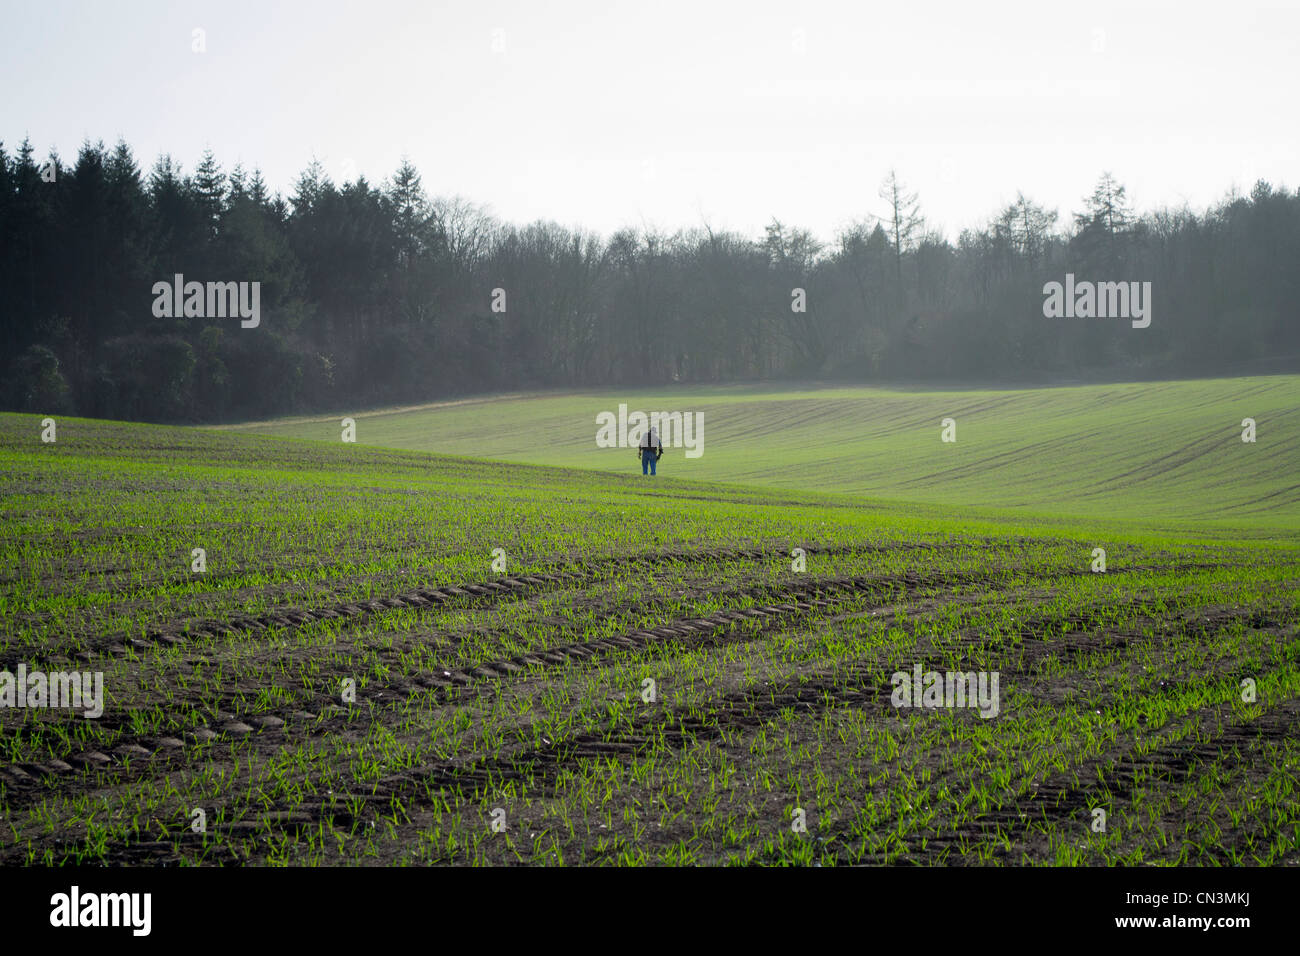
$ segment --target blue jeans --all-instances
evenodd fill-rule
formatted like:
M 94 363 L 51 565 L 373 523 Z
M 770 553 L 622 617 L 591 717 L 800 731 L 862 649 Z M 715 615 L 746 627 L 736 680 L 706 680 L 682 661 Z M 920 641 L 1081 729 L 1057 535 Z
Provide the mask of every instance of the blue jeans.
M 641 452 L 643 475 L 656 475 L 656 470 L 657 459 L 654 449 L 645 448 Z

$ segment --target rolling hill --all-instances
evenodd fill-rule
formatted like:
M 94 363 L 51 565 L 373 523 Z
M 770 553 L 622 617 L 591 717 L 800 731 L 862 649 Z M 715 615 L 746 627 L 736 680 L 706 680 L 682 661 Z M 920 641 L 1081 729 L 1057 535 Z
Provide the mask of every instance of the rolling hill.
M 1138 518 L 1156 522 L 1300 527 L 1300 376 L 1267 377 L 999 390 L 743 386 L 507 395 L 403 408 L 234 425 L 250 433 L 339 442 L 341 415 L 355 418 L 357 443 L 471 457 L 638 474 L 633 450 L 596 447 L 597 415 L 620 410 L 673 411 L 702 415 L 701 455 L 689 459 L 683 448 L 666 449 L 659 480 L 698 479 L 1047 515 Z M 942 420 L 955 421 L 955 442 L 941 441 Z M 1242 442 L 1245 418 L 1256 421 L 1256 442 Z

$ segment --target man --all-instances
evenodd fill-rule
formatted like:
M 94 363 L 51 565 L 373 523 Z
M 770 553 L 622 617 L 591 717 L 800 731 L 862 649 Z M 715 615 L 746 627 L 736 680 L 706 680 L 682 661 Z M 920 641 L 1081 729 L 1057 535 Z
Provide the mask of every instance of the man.
M 663 455 L 663 447 L 656 428 L 652 426 L 646 429 L 641 438 L 639 450 L 643 469 L 643 475 L 655 475 L 657 460 Z

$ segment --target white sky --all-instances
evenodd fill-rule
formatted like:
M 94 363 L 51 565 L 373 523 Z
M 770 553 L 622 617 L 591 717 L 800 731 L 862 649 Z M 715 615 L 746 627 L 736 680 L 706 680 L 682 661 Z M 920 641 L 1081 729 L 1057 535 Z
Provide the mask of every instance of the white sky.
M 53 145 L 70 162 L 83 139 L 128 140 L 145 171 L 166 150 L 191 171 L 206 145 L 226 167 L 260 165 L 271 187 L 285 192 L 314 155 L 336 181 L 361 173 L 377 184 L 409 156 L 432 195 L 462 195 L 517 223 L 543 217 L 601 232 L 645 222 L 669 229 L 703 223 L 757 235 L 773 216 L 829 239 L 845 223 L 883 209 L 876 192 L 890 165 L 920 195 L 924 213 L 953 240 L 963 226 L 979 225 L 1020 190 L 1069 218 L 1104 169 L 1115 173 L 1139 208 L 1186 202 L 1198 209 L 1261 177 L 1294 188 L 1300 184 L 1300 0 L 1214 2 L 950 2 L 851 0 L 843 2 L 553 0 L 222 2 L 10 0 L 0 41 L 0 136 L 11 153 L 26 134 L 42 156 Z M 191 51 L 195 27 L 206 30 L 206 53 Z M 496 29 L 505 51 L 493 52 Z

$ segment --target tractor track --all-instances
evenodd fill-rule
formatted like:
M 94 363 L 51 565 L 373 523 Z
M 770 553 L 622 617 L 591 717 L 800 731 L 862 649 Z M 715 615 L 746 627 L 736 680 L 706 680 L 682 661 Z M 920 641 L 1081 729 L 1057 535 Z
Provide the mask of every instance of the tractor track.
M 988 841 L 1004 830 L 1018 832 L 1021 838 L 995 850 L 995 860 L 1018 864 L 1017 852 L 1031 826 L 1051 827 L 1073 821 L 1082 837 L 1088 835 L 1093 807 L 1104 807 L 1113 825 L 1118 819 L 1118 810 L 1132 802 L 1120 794 L 1130 793 L 1136 784 L 1156 782 L 1166 789 L 1180 786 L 1206 766 L 1247 763 L 1253 743 L 1269 745 L 1295 735 L 1300 728 L 1300 700 L 1292 699 L 1256 718 L 1216 723 L 1216 734 L 1208 740 L 1182 740 L 1171 742 L 1140 756 L 1133 753 L 1141 738 L 1131 738 L 1128 752 L 1115 763 L 1104 757 L 1092 759 L 1069 773 L 1051 776 L 1027 796 L 1018 797 L 952 829 L 927 835 L 927 851 L 912 858 L 932 856 L 936 850 Z M 1075 783 L 1075 779 L 1093 781 L 1087 784 Z
M 1259 737 L 1272 741 L 1300 733 L 1300 699 L 1290 699 L 1257 719 L 1225 724 L 1217 716 L 1231 705 L 1208 704 L 1177 716 L 1181 726 L 1203 714 L 1214 713 L 1221 735 L 1203 742 L 1172 741 L 1143 756 L 1132 756 L 1146 738 L 1131 733 L 1122 743 L 1067 770 L 1049 776 L 1027 796 L 1000 803 L 974 821 L 947 828 L 934 827 L 908 834 L 903 860 L 934 863 L 939 852 L 946 849 L 957 851 L 985 841 L 1004 827 L 1019 828 L 1023 834 L 1033 825 L 1051 826 L 1078 817 L 1083 834 L 1087 829 L 1088 798 L 1113 786 L 1121 789 L 1136 782 L 1139 772 L 1157 764 L 1185 771 L 1185 776 L 1168 782 L 1173 787 L 1201 766 L 1218 759 L 1223 739 L 1233 749 Z M 1001 672 L 1005 676 L 1034 675 L 1045 662 L 1081 657 L 1100 648 L 1152 647 L 1188 635 L 1188 626 L 1158 627 L 1153 635 L 1139 639 L 1128 635 L 1063 635 L 1025 655 L 1021 666 Z M 1294 626 L 1295 615 L 1284 615 L 1284 622 L 1248 608 L 1223 615 L 1218 630 L 1200 632 L 1211 635 L 1241 622 L 1253 627 L 1281 628 Z M 951 770 L 929 779 L 931 790 L 946 781 L 967 785 L 974 782 Z M 871 855 L 865 862 L 877 864 L 900 861 L 898 853 Z M 1003 862 L 1019 863 L 1005 848 L 996 857 Z M 831 831 L 833 837 L 842 837 L 849 831 L 839 827 Z M 1097 781 L 1084 787 L 1076 782 L 1080 778 Z M 1257 669 L 1245 676 L 1260 676 Z M 1234 679 L 1247 672 L 1231 673 Z M 1166 690 L 1176 692 L 1176 684 Z
M 539 667 L 561 666 L 631 650 L 642 649 L 685 638 L 692 638 L 692 646 L 709 646 L 731 640 L 753 640 L 795 618 L 865 596 L 891 592 L 901 593 L 897 579 L 852 578 L 803 582 L 791 588 L 748 589 L 735 594 L 749 596 L 756 592 L 781 598 L 780 602 L 743 610 L 717 612 L 709 617 L 686 618 L 653 628 L 586 642 L 578 642 L 439 674 L 426 673 L 380 685 L 371 685 L 358 694 L 357 707 L 369 702 L 393 705 L 394 698 L 443 691 L 442 707 L 463 701 L 463 690 Z M 155 755 L 177 754 L 188 745 L 179 737 L 125 734 L 117 739 L 109 755 L 97 749 L 35 763 L 19 763 L 0 768 L 0 780 L 22 789 L 38 786 L 43 779 L 55 782 L 79 769 L 135 770 Z M 202 726 L 186 732 L 192 745 L 250 736 L 258 730 L 278 731 L 286 726 L 286 718 L 317 722 L 308 728 L 313 736 L 323 735 L 349 720 L 347 710 L 336 703 L 333 694 L 321 693 L 322 713 L 333 713 L 333 719 L 320 723 L 318 714 L 303 710 L 307 701 L 250 717 L 218 712 L 218 728 Z M 126 720 L 118 720 L 118 726 L 126 727 Z M 283 735 L 275 745 L 283 746 Z
M 566 740 L 524 748 L 504 757 L 464 761 L 448 761 L 385 778 L 371 793 L 346 797 L 387 812 L 395 800 L 408 810 L 428 804 L 431 792 L 483 793 L 512 782 L 547 787 L 585 758 L 635 757 L 658 745 L 682 749 L 705 739 L 725 739 L 727 733 L 761 727 L 788 709 L 813 716 L 829 707 L 845 704 L 884 715 L 894 711 L 889 683 L 882 675 L 902 664 L 858 660 L 814 680 L 729 694 L 710 704 L 707 718 L 658 713 L 637 720 L 629 736 L 611 741 L 601 734 L 581 734 Z M 1009 822 L 1030 825 L 1019 802 L 950 832 L 909 834 L 909 845 L 927 840 L 923 857 L 982 838 Z M 1056 640 L 1044 640 L 1037 625 L 1020 631 L 1042 649 L 1025 657 L 1019 667 L 1003 672 L 1008 676 L 1033 676 L 1044 659 L 1075 658 L 1107 643 L 1105 634 L 1084 641 L 1073 635 L 1058 635 Z M 315 826 L 328 821 L 333 827 L 354 823 L 351 811 L 341 810 L 338 797 L 329 804 L 257 824 L 257 829 L 282 825 Z M 1050 778 L 1035 792 L 1036 807 L 1045 807 L 1044 799 L 1056 794 L 1053 813 L 1042 818 L 1049 822 L 1067 818 L 1077 810 L 1060 805 L 1073 799 L 1056 778 Z M 1132 737 L 1118 755 L 1112 752 L 1070 770 L 1071 781 L 1132 751 L 1139 741 Z M 1091 622 L 1113 607 L 1100 604 L 1096 615 L 1072 612 L 1068 619 Z M 1238 618 L 1252 620 L 1258 612 L 1243 608 Z M 1179 635 L 1175 628 L 1162 635 L 1171 640 Z M 1138 760 L 1131 767 L 1146 767 L 1151 761 Z
M 343 601 L 317 609 L 288 606 L 256 615 L 233 615 L 226 618 L 193 620 L 136 636 L 123 634 L 86 640 L 87 645 L 71 655 L 54 651 L 21 654 L 13 650 L 0 654 L 0 669 L 71 660 L 87 663 L 103 658 L 184 645 L 192 637 L 232 638 L 241 634 L 253 635 L 275 629 L 291 629 L 330 620 L 349 624 L 389 610 L 490 606 L 503 599 L 534 594 L 547 588 L 578 585 L 608 578 L 630 569 L 663 570 L 666 565 L 743 560 L 789 560 L 789 550 L 755 549 L 708 549 L 621 556 L 578 564 L 552 565 L 527 573 L 505 574 L 490 579 L 415 589 L 362 601 Z M 901 552 L 946 552 L 979 546 L 991 552 L 1021 550 L 1016 542 L 964 541 L 956 543 L 900 542 L 892 546 L 870 545 L 844 545 L 822 548 L 801 545 L 809 556 L 837 557 L 860 554 L 892 555 Z M 1135 565 L 1108 569 L 1108 574 L 1219 569 L 1230 565 L 1204 562 L 1188 562 L 1174 565 Z M 1074 569 L 1074 574 L 1087 575 L 1087 570 Z
M 499 681 L 541 668 L 591 662 L 621 652 L 642 650 L 689 638 L 693 647 L 708 647 L 736 641 L 756 641 L 772 630 L 866 596 L 879 602 L 877 609 L 928 589 L 994 583 L 999 576 L 982 572 L 963 575 L 909 573 L 895 577 L 861 577 L 812 580 L 785 587 L 766 586 L 736 591 L 731 595 L 773 600 L 767 606 L 721 611 L 705 617 L 680 619 L 656 627 L 591 641 L 578 642 L 439 673 L 430 671 L 400 680 L 369 685 L 353 707 L 370 703 L 392 707 L 419 694 L 442 694 L 441 707 L 464 702 L 466 692 L 496 690 Z M 204 724 L 177 735 L 126 733 L 107 745 L 33 763 L 25 762 L 0 767 L 0 782 L 8 785 L 7 805 L 19 794 L 33 795 L 47 785 L 70 782 L 83 775 L 76 771 L 95 772 L 94 784 L 108 785 L 189 756 L 195 746 L 240 740 L 271 748 L 283 747 L 298 726 L 316 738 L 345 728 L 352 715 L 328 693 L 319 692 L 315 701 L 304 701 L 249 716 L 226 711 L 218 703 L 213 725 Z M 1021 632 L 1031 662 L 1052 654 L 1044 648 L 1044 624 L 1060 622 L 1102 624 L 1103 611 L 1113 611 L 1115 604 L 1105 604 L 1094 614 L 1028 620 Z M 1125 647 L 1125 640 L 1075 639 L 1072 655 L 1100 646 Z M 982 645 L 972 637 L 943 650 Z M 1063 573 L 1089 574 L 1085 571 L 1057 571 L 1043 576 L 1051 579 Z M 1029 673 L 1024 664 L 1012 673 Z M 126 720 L 119 719 L 115 728 L 128 726 Z
M 341 601 L 321 608 L 282 607 L 256 615 L 235 614 L 221 619 L 210 618 L 186 621 L 138 636 L 120 634 L 96 639 L 71 656 L 84 662 L 106 655 L 125 655 L 132 650 L 147 651 L 156 647 L 182 645 L 192 636 L 221 637 L 260 633 L 276 628 L 288 629 L 328 620 L 351 622 L 393 609 L 410 608 L 490 606 L 504 599 L 532 594 L 547 588 L 578 585 L 610 577 L 630 569 L 661 570 L 670 565 L 742 560 L 789 560 L 789 550 L 755 549 L 702 549 L 691 551 L 636 554 L 567 564 L 547 565 L 531 572 L 504 573 L 493 578 L 409 590 L 366 600 Z M 892 546 L 855 544 L 820 548 L 798 544 L 810 555 L 834 557 L 858 554 L 893 554 L 912 551 L 928 552 L 956 550 L 963 546 L 1015 550 L 1014 544 L 983 542 L 942 543 L 900 542 Z M 0 656 L 0 669 L 70 658 L 56 653 L 21 655 L 10 649 Z

